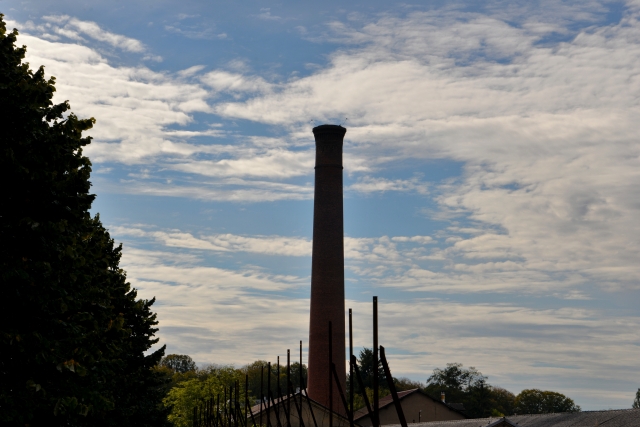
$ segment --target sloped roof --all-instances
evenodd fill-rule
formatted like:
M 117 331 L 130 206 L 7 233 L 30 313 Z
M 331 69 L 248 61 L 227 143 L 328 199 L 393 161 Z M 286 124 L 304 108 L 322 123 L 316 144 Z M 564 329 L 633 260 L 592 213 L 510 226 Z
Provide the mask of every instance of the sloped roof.
M 413 427 L 489 427 L 492 425 L 500 425 L 500 421 L 504 420 L 518 427 L 594 427 L 598 426 L 605 427 L 636 427 L 640 426 L 640 409 L 627 409 L 621 410 L 587 411 L 571 413 L 536 414 L 508 416 L 504 418 L 487 418 L 431 422 L 408 424 Z M 390 425 L 384 427 L 401 427 L 398 425 Z
M 289 398 L 299 398 L 302 392 L 297 392 L 292 395 L 284 396 L 277 398 L 273 399 L 274 405 L 269 406 L 271 411 L 275 410 L 279 405 L 286 403 Z M 307 406 L 307 399 L 317 408 L 324 411 L 328 412 L 329 408 L 326 407 L 312 398 L 307 398 L 306 393 L 302 391 L 303 401 L 303 406 Z M 250 407 L 250 413 L 246 416 L 249 418 L 252 412 L 254 417 L 260 414 L 260 402 L 256 405 Z M 340 418 L 348 422 L 348 419 L 339 413 L 334 411 L 333 416 Z M 266 413 L 267 405 L 265 401 L 262 405 L 262 409 L 263 413 Z M 295 411 L 295 405 L 291 405 L 292 411 Z
M 436 399 L 423 392 L 420 388 L 403 391 L 397 393 L 400 400 L 412 394 L 419 393 L 433 400 L 433 401 L 443 405 L 450 409 L 463 415 L 464 415 L 463 409 L 458 406 L 452 406 L 455 405 L 462 405 L 460 404 L 449 404 L 438 399 Z M 386 396 L 379 399 L 379 410 L 389 405 L 393 405 L 393 398 L 391 394 Z M 354 421 L 369 415 L 367 408 L 366 407 L 362 408 L 354 413 Z M 374 402 L 369 402 L 372 404 Z

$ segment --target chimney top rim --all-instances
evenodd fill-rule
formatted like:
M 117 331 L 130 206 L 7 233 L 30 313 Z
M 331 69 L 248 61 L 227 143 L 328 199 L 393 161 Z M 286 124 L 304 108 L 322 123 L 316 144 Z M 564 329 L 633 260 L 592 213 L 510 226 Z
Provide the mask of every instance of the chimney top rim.
M 327 133 L 340 134 L 342 135 L 346 134 L 347 129 L 344 127 L 340 125 L 326 124 L 325 124 L 314 127 L 312 130 L 314 134 L 321 133 Z

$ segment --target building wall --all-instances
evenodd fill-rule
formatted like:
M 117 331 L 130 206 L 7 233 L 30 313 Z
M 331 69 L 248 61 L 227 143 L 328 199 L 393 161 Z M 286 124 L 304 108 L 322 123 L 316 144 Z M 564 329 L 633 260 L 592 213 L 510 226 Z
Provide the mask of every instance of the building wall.
M 452 410 L 445 405 L 426 396 L 420 392 L 416 392 L 404 397 L 401 401 L 404 415 L 407 423 L 412 423 L 436 421 L 444 421 L 465 419 L 465 417 L 458 412 Z M 392 403 L 380 409 L 380 421 L 382 425 L 399 424 L 399 420 L 396 411 L 395 404 Z M 373 426 L 369 416 L 368 415 L 361 418 L 356 421 L 360 426 L 365 427 Z

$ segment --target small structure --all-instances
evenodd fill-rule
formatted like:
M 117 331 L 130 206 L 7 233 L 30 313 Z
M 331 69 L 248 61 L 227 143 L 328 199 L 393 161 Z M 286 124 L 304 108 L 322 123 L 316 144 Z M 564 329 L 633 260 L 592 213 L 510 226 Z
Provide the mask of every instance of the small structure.
M 413 427 L 569 427 L 595 427 L 599 426 L 606 427 L 635 427 L 640 426 L 640 409 L 627 409 L 623 410 L 588 411 L 569 413 L 559 413 L 527 415 L 516 415 L 499 418 L 491 418 L 469 419 L 454 421 L 440 421 L 409 424 Z M 385 427 L 400 427 L 399 425 Z
M 459 407 L 452 404 L 448 404 L 441 400 L 433 398 L 425 393 L 417 387 L 416 389 L 398 392 L 398 397 L 400 401 L 405 418 L 409 424 L 414 423 L 432 421 L 440 421 L 463 420 L 467 418 Z M 391 394 L 380 399 L 379 404 L 380 425 L 400 424 Z M 354 422 L 363 427 L 368 427 L 373 425 L 369 414 L 366 407 L 355 412 L 354 417 Z

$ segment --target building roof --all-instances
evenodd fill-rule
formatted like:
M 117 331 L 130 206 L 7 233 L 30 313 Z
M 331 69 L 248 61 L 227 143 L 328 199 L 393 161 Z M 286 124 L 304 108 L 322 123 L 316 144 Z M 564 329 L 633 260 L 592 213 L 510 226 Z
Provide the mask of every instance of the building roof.
M 270 411 L 274 411 L 280 404 L 285 404 L 290 397 L 296 398 L 300 397 L 301 392 L 297 392 L 292 395 L 284 396 L 277 398 L 273 399 L 274 405 L 270 405 Z M 329 412 L 329 408 L 326 407 L 312 398 L 307 398 L 306 394 L 303 390 L 302 394 L 303 398 L 303 407 L 307 405 L 307 399 L 312 403 L 314 407 L 323 411 Z M 260 415 L 260 403 L 250 407 L 250 413 L 246 415 L 248 419 L 252 413 L 254 417 Z M 338 418 L 348 421 L 348 419 L 339 413 L 335 409 L 332 415 Z M 263 413 L 266 413 L 267 406 L 265 401 L 262 405 L 262 409 Z M 295 412 L 295 404 L 291 404 L 291 410 Z
M 640 409 L 588 411 L 581 412 L 567 413 L 516 415 L 501 418 L 487 418 L 429 422 L 408 424 L 412 427 L 488 427 L 497 426 L 538 427 L 593 427 L 597 426 L 608 427 L 635 427 L 640 426 Z M 384 427 L 401 427 L 398 425 L 390 425 Z
M 439 403 L 445 406 L 454 411 L 459 413 L 464 416 L 464 409 L 462 404 L 450 404 L 434 398 L 429 395 L 424 393 L 420 388 L 414 389 L 398 392 L 398 397 L 401 402 L 403 398 L 413 394 L 418 393 L 431 399 L 435 402 Z M 379 410 L 389 405 L 393 405 L 393 398 L 391 394 L 386 396 L 379 399 Z M 354 413 L 354 422 L 369 415 L 368 410 L 366 407 L 362 408 Z

